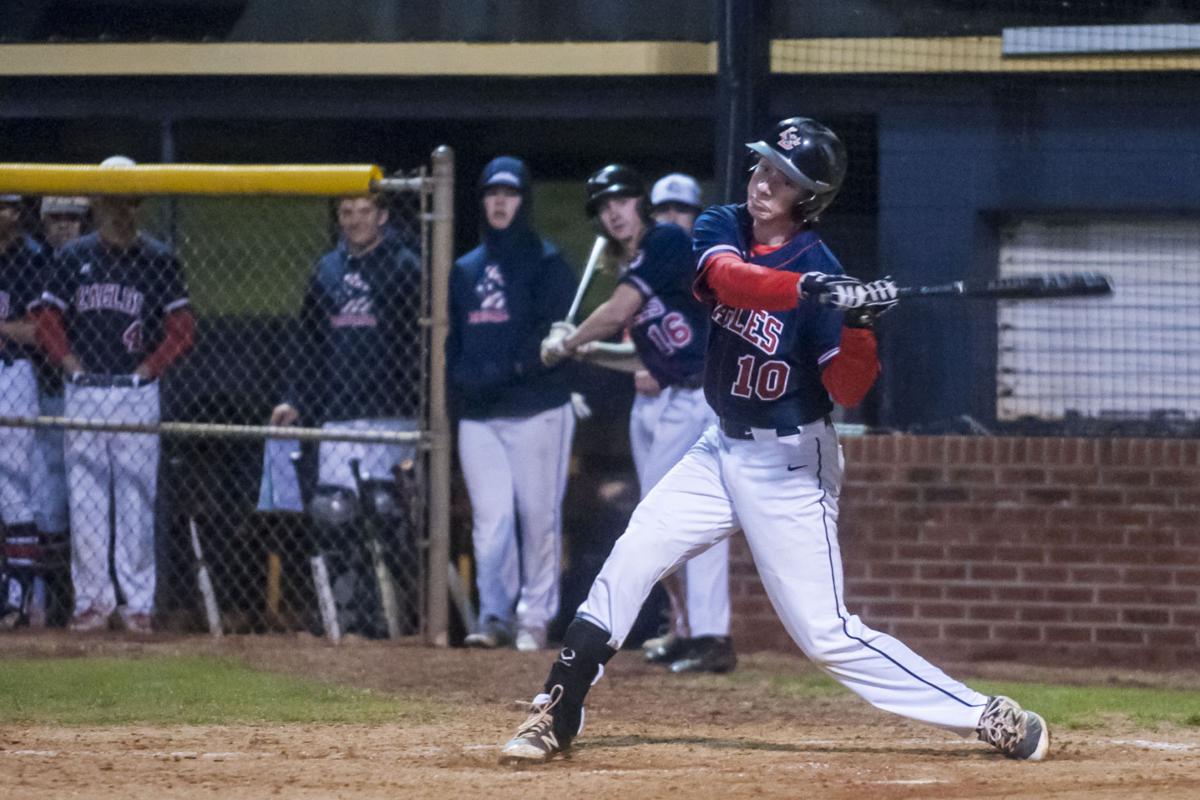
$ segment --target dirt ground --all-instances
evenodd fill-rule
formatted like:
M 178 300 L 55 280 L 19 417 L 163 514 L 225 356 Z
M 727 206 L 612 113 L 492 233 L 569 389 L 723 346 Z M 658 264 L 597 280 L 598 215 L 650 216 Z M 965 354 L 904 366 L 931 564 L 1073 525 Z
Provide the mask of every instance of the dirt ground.
M 808 672 L 802 658 L 769 653 L 746 656 L 736 676 L 670 676 L 639 663 L 636 653 L 620 653 L 589 700 L 589 725 L 570 758 L 537 768 L 514 769 L 496 765 L 497 748 L 524 716 L 518 700 L 527 701 L 545 675 L 550 653 L 447 651 L 352 642 L 336 648 L 306 637 L 234 637 L 217 644 L 195 638 L 132 643 L 117 636 L 86 639 L 57 634 L 0 638 L 0 656 L 172 653 L 233 656 L 258 667 L 430 699 L 444 712 L 436 721 L 418 724 L 327 724 L 69 728 L 0 724 L 0 796 L 7 798 L 264 798 L 588 798 L 872 798 L 1187 798 L 1200 797 L 1200 729 L 1170 726 L 1148 731 L 1121 722 L 1086 730 L 1055 730 L 1051 759 L 1037 764 L 1010 762 L 982 744 L 891 718 L 847 694 L 819 699 L 784 699 L 767 691 L 774 676 Z M 972 664 L 953 670 L 958 674 L 992 678 L 1200 688 L 1200 673 L 1169 674 L 1032 669 L 1009 665 Z

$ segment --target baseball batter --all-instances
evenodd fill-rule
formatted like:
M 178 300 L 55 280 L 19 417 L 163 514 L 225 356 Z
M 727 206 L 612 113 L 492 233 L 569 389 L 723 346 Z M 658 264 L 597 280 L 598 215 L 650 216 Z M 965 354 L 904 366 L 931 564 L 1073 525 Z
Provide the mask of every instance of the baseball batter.
M 34 341 L 34 325 L 27 310 L 37 299 L 48 259 L 41 246 L 22 232 L 20 225 L 21 196 L 0 194 L 0 416 L 31 418 L 38 416 L 37 385 L 31 357 Z M 34 451 L 34 428 L 0 428 L 0 520 L 3 524 L 3 557 L 0 561 L 0 627 L 11 628 L 27 617 L 31 595 L 40 573 L 41 542 L 34 521 L 32 474 L 32 458 Z
M 141 232 L 137 224 L 138 198 L 106 196 L 94 199 L 96 231 L 66 246 L 60 253 L 38 317 L 38 341 L 52 361 L 62 365 L 66 379 L 65 412 L 68 418 L 149 424 L 160 421 L 158 377 L 193 345 L 194 323 L 181 265 L 166 246 Z M 110 577 L 108 552 L 112 538 L 114 571 L 125 602 L 121 617 L 127 631 L 150 634 L 155 590 L 154 515 L 159 453 L 158 435 L 68 430 L 65 436 L 71 527 L 71 568 L 75 599 L 71 630 L 86 631 L 105 628 L 117 605 L 117 589 Z M 118 169 L 133 163 L 123 157 L 112 157 L 101 165 Z M 110 511 L 116 528 L 110 530 Z
M 747 145 L 757 157 L 744 204 L 712 207 L 698 219 L 693 240 L 697 261 L 696 293 L 712 302 L 705 377 L 705 394 L 720 419 L 641 502 L 564 637 L 564 645 L 528 718 L 502 750 L 502 763 L 542 762 L 565 749 L 583 727 L 583 699 L 629 631 L 638 608 L 656 579 L 742 527 L 767 594 L 793 640 L 820 668 L 878 708 L 966 735 L 974 733 L 1012 758 L 1039 760 L 1049 748 L 1049 733 L 1042 718 L 1004 697 L 988 697 L 953 679 L 890 636 L 872 630 L 845 608 L 837 523 L 843 457 L 829 415 L 834 402 L 852 406 L 861 400 L 879 372 L 872 318 L 896 302 L 896 288 L 889 280 L 867 285 L 848 277 L 811 225 L 835 197 L 846 172 L 845 148 L 831 130 L 807 118 L 781 120 L 767 139 Z
M 643 181 L 637 172 L 623 165 L 609 165 L 592 175 L 587 184 L 586 213 L 599 224 L 622 264 L 618 288 L 574 332 L 562 338 L 569 328 L 559 322 L 542 359 L 549 364 L 628 328 L 638 357 L 650 375 L 655 391 L 637 392 L 630 417 L 631 447 L 643 498 L 716 419 L 703 393 L 704 354 L 707 337 L 707 312 L 690 290 L 694 270 L 689 235 L 677 225 L 653 223 Z M 728 671 L 737 664 L 729 637 L 728 541 L 722 541 L 686 564 L 686 613 L 675 612 L 676 637 L 663 647 L 659 659 L 673 664 L 675 671 Z M 682 597 L 672 605 L 683 605 Z

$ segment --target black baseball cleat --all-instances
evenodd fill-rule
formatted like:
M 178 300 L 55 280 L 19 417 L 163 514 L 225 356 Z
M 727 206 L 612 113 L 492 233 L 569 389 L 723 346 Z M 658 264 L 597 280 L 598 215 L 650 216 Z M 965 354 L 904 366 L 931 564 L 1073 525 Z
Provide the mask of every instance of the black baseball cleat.
M 993 696 L 989 701 L 979 720 L 976 730 L 979 739 L 997 748 L 1007 757 L 1020 760 L 1040 761 L 1044 758 L 1050 746 L 1050 734 L 1044 719 L 1036 713 L 1022 709 L 1019 704 L 1006 696 Z
M 724 636 L 705 636 L 691 639 L 691 648 L 684 656 L 671 663 L 670 670 L 674 673 L 695 672 L 726 673 L 736 669 L 737 659 L 730 637 Z
M 685 656 L 690 651 L 693 639 L 677 636 L 673 632 L 664 636 L 649 640 L 643 645 L 645 660 L 650 663 L 670 664 Z
M 513 738 L 502 747 L 499 759 L 501 765 L 535 764 L 549 762 L 557 753 L 565 751 L 570 742 L 560 740 L 554 729 L 554 710 L 563 696 L 563 686 L 555 685 L 549 694 L 543 693 L 536 696 L 531 704 L 529 717 L 518 728 Z

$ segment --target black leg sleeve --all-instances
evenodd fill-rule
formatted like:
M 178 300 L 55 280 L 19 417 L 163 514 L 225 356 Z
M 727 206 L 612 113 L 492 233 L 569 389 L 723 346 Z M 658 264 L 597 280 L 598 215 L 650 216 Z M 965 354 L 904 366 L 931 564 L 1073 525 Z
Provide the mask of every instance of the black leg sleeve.
M 554 728 L 560 742 L 568 743 L 578 731 L 582 716 L 582 710 L 585 698 L 602 665 L 607 663 L 616 652 L 608 643 L 611 636 L 609 632 L 586 620 L 575 618 L 567 629 L 559 655 L 552 667 L 544 691 L 549 694 L 556 685 L 562 686 L 562 697 L 554 713 Z

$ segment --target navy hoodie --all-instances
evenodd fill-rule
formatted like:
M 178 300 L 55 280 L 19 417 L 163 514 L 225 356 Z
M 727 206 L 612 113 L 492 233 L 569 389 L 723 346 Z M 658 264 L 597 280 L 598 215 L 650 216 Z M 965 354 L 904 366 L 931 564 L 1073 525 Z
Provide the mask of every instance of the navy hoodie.
M 527 417 L 564 404 L 570 399 L 565 364 L 547 370 L 540 362 L 540 341 L 548 334 L 551 323 L 565 317 L 574 295 L 576 278 L 555 246 L 541 238 L 531 227 L 532 203 L 528 171 L 522 160 L 500 156 L 487 165 L 480 180 L 480 196 L 489 186 L 506 185 L 521 191 L 522 203 L 510 226 L 501 232 L 484 223 L 483 243 L 457 260 L 450 278 L 450 330 L 447 342 L 447 366 L 454 411 L 462 418 Z

